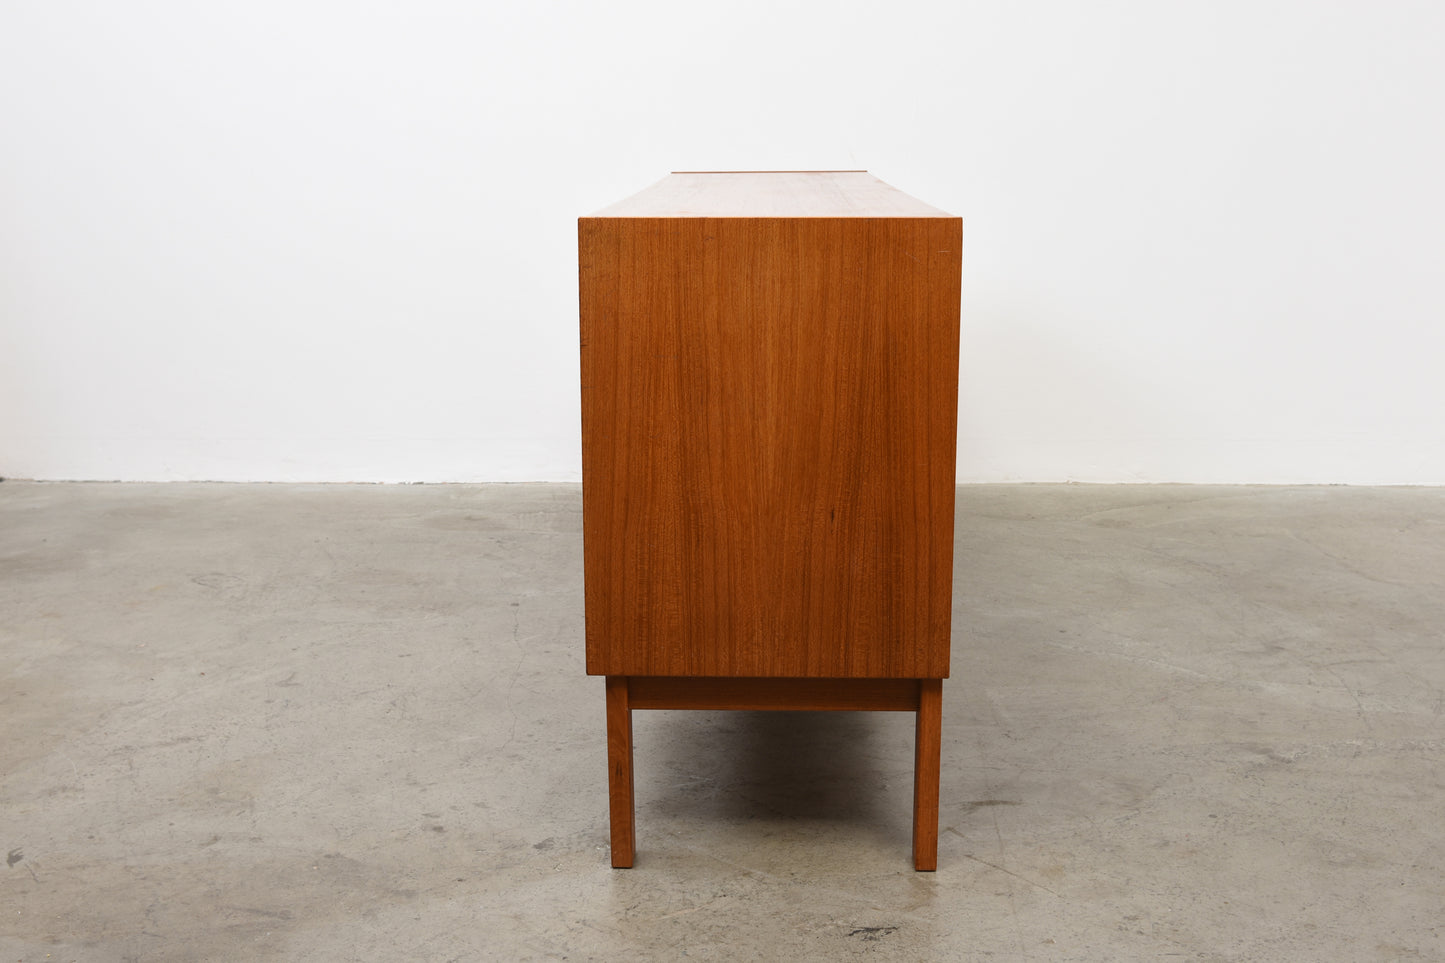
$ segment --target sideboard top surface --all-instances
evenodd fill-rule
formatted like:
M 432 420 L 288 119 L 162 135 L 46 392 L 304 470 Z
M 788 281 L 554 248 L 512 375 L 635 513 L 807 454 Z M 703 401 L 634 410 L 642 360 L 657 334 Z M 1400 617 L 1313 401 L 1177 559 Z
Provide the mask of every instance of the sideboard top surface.
M 715 218 L 738 217 L 769 218 L 908 218 L 950 218 L 949 214 L 904 193 L 864 171 L 759 171 L 755 172 L 674 172 L 649 188 L 590 215 L 597 218 Z

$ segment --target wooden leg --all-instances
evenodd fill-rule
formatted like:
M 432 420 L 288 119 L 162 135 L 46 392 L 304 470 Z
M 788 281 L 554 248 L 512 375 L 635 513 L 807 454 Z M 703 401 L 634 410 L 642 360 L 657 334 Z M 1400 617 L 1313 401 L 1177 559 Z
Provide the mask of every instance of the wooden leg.
M 635 814 L 633 783 L 633 753 L 628 678 L 624 676 L 606 676 L 606 707 L 611 853 L 612 867 L 629 868 L 633 866 L 635 855 Z
M 922 679 L 919 683 L 919 703 L 916 715 L 914 808 L 913 817 L 913 855 L 916 871 L 936 871 L 937 864 L 939 793 L 941 754 L 941 679 Z

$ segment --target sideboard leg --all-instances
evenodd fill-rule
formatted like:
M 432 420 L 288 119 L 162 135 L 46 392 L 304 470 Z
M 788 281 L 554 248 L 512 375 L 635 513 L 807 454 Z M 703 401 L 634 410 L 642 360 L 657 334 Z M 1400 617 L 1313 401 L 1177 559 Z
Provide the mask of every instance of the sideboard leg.
M 633 783 L 633 750 L 628 678 L 624 676 L 606 676 L 606 707 L 611 853 L 612 867 L 629 868 L 633 866 L 635 855 L 635 813 Z
M 914 803 L 913 822 L 913 855 L 916 871 L 935 871 L 937 866 L 939 795 L 941 752 L 941 679 L 922 679 L 919 683 L 919 704 L 916 716 Z

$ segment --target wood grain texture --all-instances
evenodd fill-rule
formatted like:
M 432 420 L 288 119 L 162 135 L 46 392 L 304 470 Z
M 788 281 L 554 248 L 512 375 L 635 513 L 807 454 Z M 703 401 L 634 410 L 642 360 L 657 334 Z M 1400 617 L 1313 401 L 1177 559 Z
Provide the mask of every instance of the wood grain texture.
M 919 681 L 910 679 L 826 679 L 633 677 L 629 681 L 629 701 L 633 709 L 766 710 L 836 711 L 841 710 L 916 711 L 919 704 Z
M 941 770 L 941 727 L 942 681 L 937 679 L 921 680 L 915 734 L 915 772 L 913 826 L 913 852 L 915 869 L 919 871 L 935 871 L 937 867 L 939 796 Z
M 630 868 L 634 862 L 636 845 L 631 711 L 627 678 L 609 676 L 606 680 L 606 708 L 611 856 L 613 868 Z
M 587 672 L 612 675 L 855 678 L 942 678 L 949 674 L 961 229 L 957 217 L 592 217 L 579 220 L 584 519 Z

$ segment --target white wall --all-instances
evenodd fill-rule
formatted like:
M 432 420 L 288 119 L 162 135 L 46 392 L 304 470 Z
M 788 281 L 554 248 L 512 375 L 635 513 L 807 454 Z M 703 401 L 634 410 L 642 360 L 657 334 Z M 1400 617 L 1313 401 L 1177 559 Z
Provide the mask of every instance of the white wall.
M 341 480 L 575 480 L 578 476 L 575 219 L 676 169 L 860 167 L 966 219 L 961 480 L 1445 483 L 1445 56 L 1445 5 L 1435 0 L 1012 0 L 911 3 L 595 3 L 9 0 L 0 18 L 0 475 L 47 478 Z

